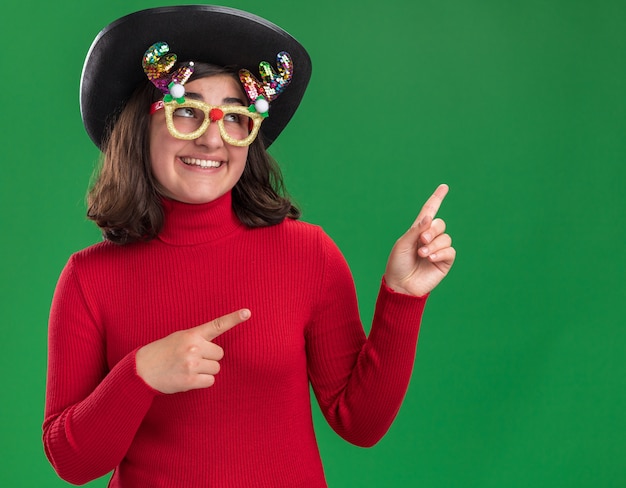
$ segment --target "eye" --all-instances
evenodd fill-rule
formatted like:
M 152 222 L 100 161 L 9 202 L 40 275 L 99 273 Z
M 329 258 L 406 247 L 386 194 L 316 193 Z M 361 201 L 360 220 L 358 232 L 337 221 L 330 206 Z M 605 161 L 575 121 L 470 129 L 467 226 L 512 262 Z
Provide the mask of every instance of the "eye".
M 241 121 L 241 117 L 239 114 L 233 113 L 226 113 L 224 116 L 224 121 L 227 122 L 240 123 Z
M 197 117 L 196 110 L 192 108 L 188 107 L 183 107 L 175 110 L 174 109 L 173 115 L 176 117 L 194 118 Z

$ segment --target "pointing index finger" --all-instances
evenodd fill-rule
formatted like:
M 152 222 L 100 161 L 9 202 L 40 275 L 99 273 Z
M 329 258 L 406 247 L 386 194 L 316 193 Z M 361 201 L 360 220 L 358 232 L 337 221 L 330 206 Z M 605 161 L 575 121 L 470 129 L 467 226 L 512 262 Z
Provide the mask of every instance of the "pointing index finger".
M 237 311 L 217 318 L 198 327 L 199 332 L 207 341 L 211 341 L 222 334 L 250 318 L 251 314 L 250 310 L 246 309 L 241 309 Z
M 437 213 L 444 199 L 448 192 L 449 188 L 446 184 L 440 184 L 424 205 L 415 221 L 414 226 L 421 226 L 432 221 Z

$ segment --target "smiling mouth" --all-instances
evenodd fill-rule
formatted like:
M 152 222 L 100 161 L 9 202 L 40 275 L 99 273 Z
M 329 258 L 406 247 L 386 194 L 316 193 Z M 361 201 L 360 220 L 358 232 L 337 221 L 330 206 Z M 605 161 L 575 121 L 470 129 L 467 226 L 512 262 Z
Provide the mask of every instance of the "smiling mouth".
M 194 158 L 182 157 L 184 158 L 180 158 L 183 163 L 189 166 L 195 166 L 203 168 L 219 168 L 224 162 L 210 160 L 206 160 Z

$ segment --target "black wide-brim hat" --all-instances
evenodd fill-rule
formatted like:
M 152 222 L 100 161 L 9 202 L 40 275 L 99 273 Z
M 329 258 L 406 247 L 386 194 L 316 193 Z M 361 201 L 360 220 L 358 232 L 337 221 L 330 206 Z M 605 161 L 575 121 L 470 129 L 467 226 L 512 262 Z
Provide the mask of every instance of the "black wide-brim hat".
M 289 52 L 293 61 L 293 78 L 280 96 L 271 102 L 270 114 L 260 128 L 267 147 L 277 138 L 294 114 L 302 98 L 311 75 L 311 58 L 302 45 L 282 28 L 258 16 L 234 8 L 206 5 L 185 5 L 149 9 L 136 12 L 116 20 L 101 31 L 94 40 L 85 60 L 80 84 L 80 106 L 83 123 L 90 138 L 101 150 L 108 126 L 114 123 L 117 116 L 138 85 L 148 79 L 141 66 L 144 52 L 155 42 L 166 42 L 179 61 L 194 61 L 247 69 L 260 79 L 258 67 L 261 61 L 266 61 L 276 68 L 276 55 L 282 51 Z

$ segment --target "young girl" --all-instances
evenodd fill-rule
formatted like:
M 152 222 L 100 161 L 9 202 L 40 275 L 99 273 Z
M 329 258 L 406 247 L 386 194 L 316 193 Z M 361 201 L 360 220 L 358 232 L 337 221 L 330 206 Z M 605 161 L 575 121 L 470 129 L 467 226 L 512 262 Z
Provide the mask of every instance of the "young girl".
M 326 487 L 313 427 L 309 391 L 310 384 L 326 420 L 339 435 L 358 446 L 372 446 L 386 433 L 400 406 L 409 383 L 422 312 L 428 294 L 449 271 L 456 255 L 442 220 L 434 217 L 448 189 L 442 184 L 430 198 L 410 229 L 393 247 L 381 284 L 371 331 L 367 338 L 360 322 L 353 280 L 340 251 L 320 228 L 297 220 L 300 212 L 283 193 L 280 173 L 266 150 L 289 121 L 304 93 L 311 71 L 309 56 L 299 43 L 283 30 L 259 17 L 229 8 L 206 6 L 183 6 L 140 11 L 107 26 L 95 40 L 85 62 L 81 87 L 81 111 L 88 134 L 103 151 L 103 163 L 88 198 L 88 216 L 101 227 L 105 241 L 72 255 L 59 279 L 50 314 L 48 383 L 43 439 L 47 456 L 61 478 L 79 485 L 114 471 L 109 487 Z

